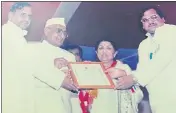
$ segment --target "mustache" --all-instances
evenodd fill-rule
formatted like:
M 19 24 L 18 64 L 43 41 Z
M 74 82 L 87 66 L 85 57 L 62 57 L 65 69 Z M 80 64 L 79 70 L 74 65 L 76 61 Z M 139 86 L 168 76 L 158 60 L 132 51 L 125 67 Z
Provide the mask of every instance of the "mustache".
M 150 22 L 149 27 L 157 26 L 157 24 L 155 23 L 151 23 Z

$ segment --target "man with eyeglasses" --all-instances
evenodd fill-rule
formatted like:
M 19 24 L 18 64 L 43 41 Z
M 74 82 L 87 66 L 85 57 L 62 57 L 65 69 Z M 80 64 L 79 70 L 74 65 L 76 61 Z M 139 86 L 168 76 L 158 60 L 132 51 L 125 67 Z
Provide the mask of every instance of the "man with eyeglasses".
M 163 26 L 165 23 L 165 19 L 163 14 L 158 8 L 154 7 L 155 8 L 149 8 L 141 15 L 142 17 L 141 16 L 141 20 L 143 27 L 143 29 L 148 33 L 146 34 L 149 38 L 149 36 L 152 37 L 154 36 L 156 28 Z
M 65 50 L 60 48 L 67 36 L 66 31 L 66 27 L 64 18 L 52 18 L 48 20 L 47 21 L 44 30 L 45 38 L 44 36 L 44 41 L 41 43 L 33 44 L 33 48 L 35 48 L 35 50 L 33 49 L 35 56 L 35 61 L 33 64 L 34 68 L 35 66 L 36 71 L 34 71 L 33 75 L 35 79 L 35 84 L 36 96 L 35 101 L 36 113 L 51 113 L 49 112 L 56 113 L 72 113 L 71 103 L 70 96 L 70 91 L 76 91 L 77 89 L 68 75 L 69 74 L 65 71 L 68 68 L 64 68 L 58 69 L 57 66 L 58 65 L 57 58 L 62 58 L 66 59 L 71 62 L 76 62 L 75 59 L 74 55 L 73 55 Z
M 125 76 L 125 74 L 121 75 L 116 75 L 119 80 L 117 84 L 118 85 L 117 89 L 121 89 L 128 88 L 135 84 L 137 84 L 147 88 L 149 95 L 150 104 L 152 111 L 152 113 L 176 113 L 175 105 L 176 99 L 176 87 L 175 89 L 176 83 L 176 77 L 175 73 L 176 67 L 175 69 L 176 61 L 175 57 L 176 55 L 176 26 L 174 25 L 165 24 L 165 20 L 160 10 L 154 7 L 149 7 L 143 11 L 141 18 L 141 23 L 142 21 L 143 28 L 147 33 L 148 37 L 141 42 L 138 49 L 139 61 L 138 65 L 137 66 L 137 70 L 135 71 L 134 72 L 132 76 Z

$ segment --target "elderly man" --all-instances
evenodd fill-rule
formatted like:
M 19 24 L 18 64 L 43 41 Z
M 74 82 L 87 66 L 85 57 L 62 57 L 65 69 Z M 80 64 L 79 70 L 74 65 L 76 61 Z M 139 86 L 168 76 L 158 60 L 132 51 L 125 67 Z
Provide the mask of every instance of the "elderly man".
M 34 64 L 35 70 L 33 74 L 35 78 L 35 92 L 36 96 L 35 101 L 36 113 L 50 113 L 48 112 L 57 113 L 72 113 L 70 98 L 71 90 L 76 90 L 76 88 L 71 81 L 69 76 L 68 76 L 64 73 L 66 69 L 59 69 L 57 68 L 58 64 L 57 59 L 59 58 L 63 58 L 68 60 L 69 61 L 75 62 L 75 56 L 63 49 L 59 48 L 63 43 L 66 37 L 66 26 L 64 22 L 64 18 L 52 18 L 47 21 L 44 29 L 45 37 L 43 42 L 38 44 L 34 44 L 33 47 L 35 47 L 34 53 L 36 59 Z
M 67 106 L 64 106 L 62 95 L 60 91 L 61 87 L 62 87 L 68 90 L 75 90 L 75 88 L 72 84 L 70 78 L 66 76 L 66 74 L 55 67 L 54 62 L 54 58 L 60 57 L 64 57 L 69 60 L 75 61 L 74 56 L 61 49 L 58 52 L 58 47 L 55 47 L 49 44 L 50 43 L 54 45 L 58 44 L 58 45 L 62 44 L 65 37 L 64 33 L 65 29 L 64 18 L 58 19 L 50 19 L 47 23 L 45 29 L 46 39 L 43 43 L 31 44 L 27 44 L 27 43 L 24 37 L 28 31 L 24 30 L 30 25 L 32 12 L 31 9 L 31 5 L 26 2 L 16 2 L 11 8 L 8 17 L 8 21 L 2 28 L 2 89 L 2 113 L 46 113 L 50 112 L 61 113 L 72 113 L 67 110 Z
M 133 76 L 127 76 L 121 75 L 119 76 L 118 89 L 128 88 L 129 87 L 136 83 L 146 87 L 149 93 L 150 105 L 151 105 L 152 113 L 176 113 L 175 105 L 176 97 L 176 88 L 174 87 L 176 84 L 175 68 L 176 62 L 175 58 L 176 54 L 176 43 L 175 45 L 176 39 L 176 26 L 174 25 L 165 24 L 165 20 L 161 12 L 159 9 L 152 7 L 145 9 L 142 15 L 141 21 L 144 29 L 148 32 L 147 33 L 148 38 L 144 40 L 140 43 L 138 51 L 139 51 L 139 62 L 137 68 L 138 69 L 134 72 Z
M 26 28 L 30 25 L 32 13 L 30 4 L 26 2 L 15 2 L 10 9 L 10 11 L 8 14 L 8 22 L 2 26 L 2 112 L 5 113 L 33 113 L 33 94 L 32 90 L 31 85 L 33 79 L 30 72 L 28 70 L 28 66 L 26 63 L 26 55 L 25 57 L 26 47 L 27 43 L 24 36 L 27 34 Z

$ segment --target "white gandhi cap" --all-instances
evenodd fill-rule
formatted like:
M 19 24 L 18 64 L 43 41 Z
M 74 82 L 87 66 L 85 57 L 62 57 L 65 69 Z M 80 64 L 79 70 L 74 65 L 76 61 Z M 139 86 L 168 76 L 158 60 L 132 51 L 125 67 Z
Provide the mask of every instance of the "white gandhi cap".
M 47 21 L 45 25 L 45 27 L 47 27 L 54 24 L 58 24 L 64 27 L 66 27 L 65 23 L 65 19 L 63 18 L 52 18 L 48 20 Z

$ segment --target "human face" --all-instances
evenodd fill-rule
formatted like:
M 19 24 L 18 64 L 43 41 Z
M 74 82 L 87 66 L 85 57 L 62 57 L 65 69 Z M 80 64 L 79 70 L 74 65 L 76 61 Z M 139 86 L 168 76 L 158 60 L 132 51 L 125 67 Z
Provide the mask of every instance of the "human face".
M 32 11 L 31 7 L 25 7 L 21 9 L 18 9 L 14 12 L 10 12 L 9 15 L 9 20 L 11 21 L 19 27 L 24 30 L 28 28 L 31 22 L 32 12 Z
M 68 51 L 75 55 L 76 61 L 77 62 L 81 62 L 82 60 L 80 54 L 79 49 L 75 48 L 76 49 L 68 50 Z
M 66 37 L 67 37 L 66 32 L 66 28 L 57 24 L 49 26 L 46 28 L 45 29 L 45 34 L 47 38 L 47 41 L 53 45 L 59 47 L 62 45 L 63 45 L 63 43 Z
M 164 25 L 165 19 L 160 17 L 154 9 L 150 9 L 144 12 L 144 16 L 142 17 L 141 21 L 143 25 L 143 29 L 150 33 L 154 33 L 156 29 L 157 28 L 163 25 Z
M 110 42 L 106 41 L 102 41 L 99 45 L 97 51 L 97 55 L 98 59 L 102 62 L 109 62 L 113 61 L 113 59 L 116 53 L 115 50 Z

